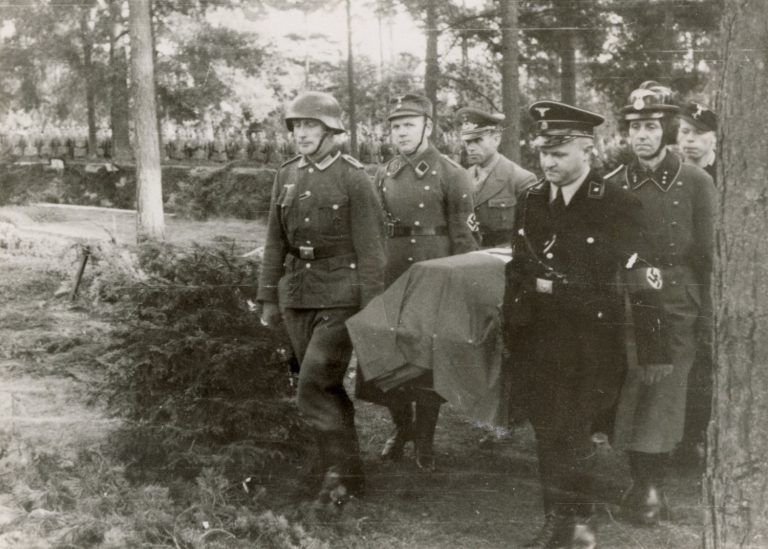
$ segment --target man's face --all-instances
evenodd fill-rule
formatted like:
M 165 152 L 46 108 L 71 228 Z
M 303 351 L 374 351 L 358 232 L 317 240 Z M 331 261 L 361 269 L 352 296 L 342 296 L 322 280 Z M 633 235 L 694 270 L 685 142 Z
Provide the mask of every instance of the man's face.
M 293 134 L 298 151 L 302 154 L 308 155 L 313 154 L 317 151 L 326 132 L 326 128 L 320 121 L 313 119 L 295 119 L 293 122 Z
M 656 156 L 661 147 L 663 136 L 663 128 L 660 120 L 651 119 L 645 120 L 634 120 L 630 122 L 628 134 L 630 144 L 634 153 L 641 159 L 648 159 Z
M 705 157 L 714 150 L 715 144 L 715 134 L 711 131 L 704 131 L 697 128 L 684 119 L 680 121 L 677 138 L 679 146 L 686 158 L 694 161 L 699 160 Z
M 405 116 L 394 118 L 390 123 L 391 134 L 393 143 L 402 154 L 410 154 L 414 153 L 421 143 L 422 137 L 422 130 L 425 140 L 431 133 L 431 124 L 428 124 L 425 116 Z
M 462 138 L 465 147 L 467 151 L 467 159 L 470 165 L 484 165 L 494 156 L 497 151 L 500 139 L 498 134 L 485 133 L 477 137 Z
M 563 144 L 549 147 L 543 147 L 539 149 L 540 165 L 547 180 L 554 185 L 561 186 L 574 182 L 590 168 L 590 144 L 583 139 L 577 138 Z

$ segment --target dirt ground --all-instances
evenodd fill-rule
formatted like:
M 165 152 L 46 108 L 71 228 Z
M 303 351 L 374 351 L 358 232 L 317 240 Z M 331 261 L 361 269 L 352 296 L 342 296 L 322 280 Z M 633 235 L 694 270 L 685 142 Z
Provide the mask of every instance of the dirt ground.
M 45 509 L 47 482 L 40 482 L 40 460 L 55 458 L 59 469 L 78 468 L 85 452 L 95 452 L 118 422 L 105 416 L 101 403 L 87 397 L 92 381 L 99 376 L 92 363 L 82 363 L 77 359 L 108 337 L 110 325 L 95 311 L 73 305 L 64 297 L 53 297 L 63 278 L 47 258 L 0 254 L 0 485 L 0 548 L 79 547 L 65 542 L 68 526 L 59 513 Z M 532 434 L 529 428 L 518 429 L 513 438 L 484 449 L 477 442 L 487 432 L 444 407 L 436 437 L 438 471 L 429 475 L 418 470 L 409 455 L 400 463 L 383 463 L 377 454 L 390 429 L 383 409 L 358 401 L 357 418 L 368 484 L 367 497 L 349 503 L 340 517 L 320 520 L 304 511 L 306 506 L 287 497 L 296 487 L 296 478 L 289 474 L 266 485 L 267 493 L 274 493 L 275 511 L 304 526 L 316 542 L 325 541 L 328 547 L 367 548 L 503 548 L 519 546 L 536 531 L 542 517 Z M 606 447 L 598 449 L 601 492 L 597 522 L 600 548 L 698 548 L 701 515 L 696 474 L 672 471 L 668 490 L 674 521 L 652 529 L 634 527 L 621 519 L 616 504 L 628 479 L 623 457 Z M 72 222 L 58 213 L 47 218 L 37 210 L 19 211 L 34 224 Z M 263 228 L 238 223 L 230 227 L 236 238 L 261 238 Z M 129 547 L 112 537 L 94 547 Z M 117 229 L 124 239 L 130 237 L 129 230 Z M 92 224 L 87 215 L 75 223 Z M 180 234 L 190 227 L 180 226 Z

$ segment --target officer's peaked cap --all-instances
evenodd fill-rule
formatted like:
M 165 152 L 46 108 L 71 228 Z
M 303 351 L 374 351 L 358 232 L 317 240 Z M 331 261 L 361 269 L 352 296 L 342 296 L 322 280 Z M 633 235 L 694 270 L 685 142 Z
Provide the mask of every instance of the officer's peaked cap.
M 500 114 L 488 113 L 480 109 L 469 107 L 460 108 L 456 113 L 456 118 L 460 128 L 461 137 L 465 139 L 473 139 L 487 132 L 498 130 L 506 118 Z
M 692 101 L 684 104 L 680 110 L 680 117 L 688 122 L 701 131 L 716 131 L 718 123 L 716 113 L 705 105 L 698 102 Z
M 556 101 L 539 101 L 529 105 L 528 112 L 536 123 L 536 138 L 533 144 L 537 147 L 548 147 L 563 144 L 577 137 L 594 137 L 594 128 L 602 124 L 606 120 L 603 116 L 580 108 Z
M 338 102 L 332 95 L 322 92 L 309 91 L 300 94 L 289 104 L 286 110 L 285 121 L 289 131 L 293 131 L 293 121 L 297 119 L 313 119 L 318 120 L 324 124 L 327 128 L 336 133 L 341 133 L 345 131 L 342 121 L 342 110 Z
M 390 102 L 390 110 L 387 119 L 392 120 L 396 118 L 410 116 L 425 116 L 431 119 L 433 115 L 433 107 L 432 103 L 426 96 L 410 93 L 395 97 Z

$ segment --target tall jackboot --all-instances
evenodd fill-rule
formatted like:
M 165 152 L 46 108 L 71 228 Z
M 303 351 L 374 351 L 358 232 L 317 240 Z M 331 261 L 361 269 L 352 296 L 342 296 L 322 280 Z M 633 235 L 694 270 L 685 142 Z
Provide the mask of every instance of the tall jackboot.
M 657 525 L 659 520 L 669 520 L 669 509 L 667 500 L 663 490 L 665 455 L 632 451 L 628 453 L 630 468 L 632 476 L 632 485 L 624 497 L 624 504 L 629 507 L 630 515 L 636 522 L 642 525 L 651 526 Z
M 392 433 L 385 443 L 382 449 L 381 454 L 382 459 L 386 459 L 395 461 L 399 461 L 403 455 L 405 444 L 414 439 L 413 412 L 411 401 L 402 395 L 396 397 L 391 399 L 387 406 L 390 412 L 394 424 L 394 428 Z
M 424 470 L 431 471 L 435 470 L 434 452 L 433 448 L 434 436 L 439 415 L 440 407 L 442 403 L 442 399 L 434 392 L 421 391 L 416 401 L 416 412 L 414 425 L 415 429 L 416 463 L 419 468 Z

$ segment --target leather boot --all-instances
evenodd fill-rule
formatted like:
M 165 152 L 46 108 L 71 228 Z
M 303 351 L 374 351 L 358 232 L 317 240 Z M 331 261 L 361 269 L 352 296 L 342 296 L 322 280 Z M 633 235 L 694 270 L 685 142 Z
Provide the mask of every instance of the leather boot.
M 666 497 L 661 487 L 662 480 L 664 476 L 664 459 L 662 455 L 637 452 L 629 452 L 629 458 L 633 481 L 623 498 L 623 503 L 628 509 L 630 517 L 636 523 L 647 526 L 655 526 L 662 520 L 669 520 L 669 509 Z
M 415 431 L 416 447 L 416 463 L 419 468 L 428 471 L 434 471 L 435 467 L 433 444 L 436 425 L 438 420 L 441 403 L 437 395 L 430 395 L 419 399 L 416 403 Z
M 402 458 L 405 445 L 408 441 L 413 440 L 413 414 L 411 401 L 401 400 L 391 402 L 388 406 L 394 425 L 393 431 L 391 435 L 386 441 L 382 449 L 381 454 L 382 459 L 398 461 Z

